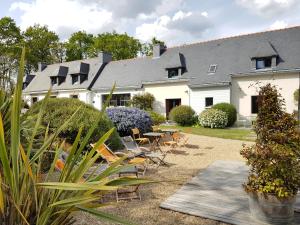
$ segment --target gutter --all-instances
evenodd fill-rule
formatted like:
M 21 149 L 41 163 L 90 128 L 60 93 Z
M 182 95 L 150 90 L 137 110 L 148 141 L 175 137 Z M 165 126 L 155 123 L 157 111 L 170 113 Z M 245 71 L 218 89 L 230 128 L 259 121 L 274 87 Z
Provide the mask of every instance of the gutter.
M 266 75 L 282 73 L 295 73 L 300 72 L 300 68 L 296 68 L 294 69 L 287 69 L 275 70 L 269 69 L 271 70 L 264 70 L 251 72 L 245 73 L 230 74 L 230 76 L 234 78 L 235 77 L 242 77 L 253 76 Z
M 223 87 L 230 86 L 231 84 L 231 82 L 221 82 L 219 83 L 210 83 L 198 84 L 194 84 L 188 85 L 191 89 L 196 88 L 202 88 L 217 87 Z
M 153 81 L 146 81 L 142 82 L 143 85 L 156 84 L 163 84 L 176 83 L 187 82 L 190 80 L 188 79 L 171 79 L 169 80 Z

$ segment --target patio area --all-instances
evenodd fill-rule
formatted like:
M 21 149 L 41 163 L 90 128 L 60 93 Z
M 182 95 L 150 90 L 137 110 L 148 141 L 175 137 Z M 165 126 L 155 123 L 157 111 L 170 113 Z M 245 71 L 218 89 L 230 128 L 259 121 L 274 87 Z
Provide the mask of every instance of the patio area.
M 126 201 L 107 207 L 105 211 L 118 215 L 131 221 L 138 224 L 154 225 L 152 224 L 170 225 L 177 224 L 180 220 L 180 224 L 205 225 L 222 225 L 226 224 L 217 221 L 194 216 L 160 208 L 161 203 L 171 196 L 193 177 L 197 175 L 201 171 L 217 160 L 233 160 L 241 161 L 243 160 L 239 152 L 243 143 L 251 144 L 251 142 L 210 137 L 188 134 L 185 135 L 189 138 L 189 143 L 186 147 L 178 148 L 167 155 L 166 160 L 170 165 L 168 167 L 164 166 L 157 168 L 151 168 L 146 172 L 146 176 L 156 180 L 170 181 L 168 182 L 143 186 L 141 190 L 142 197 L 142 201 L 132 200 L 134 201 Z M 80 213 L 77 224 L 113 224 L 107 222 L 97 221 L 91 216 L 86 214 Z

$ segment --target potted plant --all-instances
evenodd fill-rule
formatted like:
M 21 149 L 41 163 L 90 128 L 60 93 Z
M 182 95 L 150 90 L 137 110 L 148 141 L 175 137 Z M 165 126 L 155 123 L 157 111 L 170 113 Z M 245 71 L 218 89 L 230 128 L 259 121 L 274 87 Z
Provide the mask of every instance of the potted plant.
M 275 224 L 288 224 L 292 222 L 294 213 L 294 208 L 293 208 L 300 185 L 300 136 L 296 129 L 297 123 L 293 116 L 284 111 L 284 101 L 275 86 L 268 84 L 260 88 L 258 100 L 259 110 L 254 128 L 257 135 L 256 144 L 250 147 L 242 146 L 241 155 L 247 160 L 247 164 L 250 166 L 250 170 L 247 182 L 243 185 L 249 196 L 249 203 L 251 213 L 254 219 Z

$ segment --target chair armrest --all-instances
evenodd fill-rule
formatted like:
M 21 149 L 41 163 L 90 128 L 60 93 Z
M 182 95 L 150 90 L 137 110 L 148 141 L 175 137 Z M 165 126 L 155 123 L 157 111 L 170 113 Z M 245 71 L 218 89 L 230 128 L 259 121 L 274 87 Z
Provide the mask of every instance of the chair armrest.
M 148 148 L 144 147 L 139 147 L 139 149 L 145 152 L 150 152 L 152 151 Z
M 127 154 L 123 152 L 114 152 L 115 155 L 119 156 L 123 157 L 121 156 L 126 156 Z

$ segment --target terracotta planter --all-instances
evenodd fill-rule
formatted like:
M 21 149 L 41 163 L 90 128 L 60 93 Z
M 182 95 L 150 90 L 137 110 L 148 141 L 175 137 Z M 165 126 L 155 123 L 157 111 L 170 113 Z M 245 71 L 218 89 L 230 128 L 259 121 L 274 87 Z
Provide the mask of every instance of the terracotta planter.
M 296 196 L 288 198 L 279 199 L 273 195 L 266 195 L 259 193 L 249 193 L 249 205 L 251 214 L 254 219 L 263 222 L 270 223 L 276 225 L 280 225 L 284 224 L 287 225 L 293 223 L 294 213 L 294 205 L 296 200 Z

